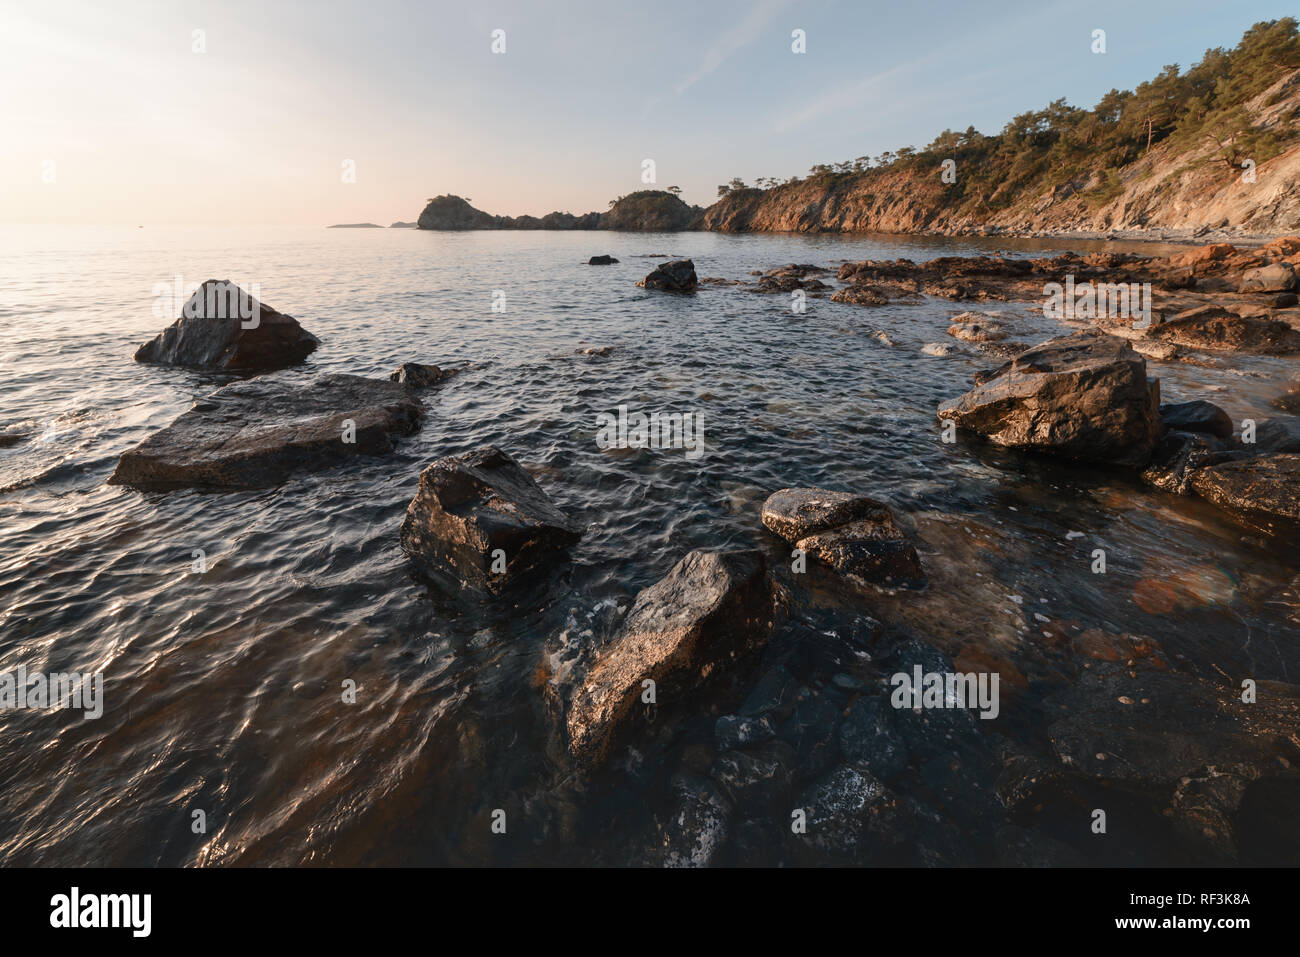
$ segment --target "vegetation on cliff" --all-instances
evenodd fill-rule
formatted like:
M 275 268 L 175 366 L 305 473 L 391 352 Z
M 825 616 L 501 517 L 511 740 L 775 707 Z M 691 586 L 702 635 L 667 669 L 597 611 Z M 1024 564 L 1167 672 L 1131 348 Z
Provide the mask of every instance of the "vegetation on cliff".
M 677 195 L 678 190 L 674 187 L 669 190 L 641 190 L 611 201 L 609 210 L 603 214 L 594 212 L 578 215 L 566 212 L 553 212 L 539 218 L 527 215 L 516 217 L 493 215 L 474 208 L 468 200 L 454 195 L 444 195 L 429 199 L 418 221 L 419 228 L 448 230 L 469 229 L 611 229 L 646 231 L 678 231 L 689 227 L 704 213 L 701 208 L 687 205 Z
M 998 135 L 985 135 L 969 127 L 963 132 L 945 131 L 923 149 L 907 148 L 811 168 L 808 176 L 782 180 L 763 178 L 753 188 L 737 179 L 718 187 L 719 202 L 708 210 L 703 224 L 710 228 L 854 228 L 843 220 L 846 205 L 858 207 L 862 216 L 880 218 L 882 227 L 918 228 L 993 220 L 1029 200 L 1074 198 L 1076 207 L 1094 211 L 1118 198 L 1137 175 L 1151 175 L 1150 156 L 1177 159 L 1176 173 L 1209 173 L 1222 183 L 1240 177 L 1248 160 L 1256 166 L 1300 145 L 1297 110 L 1274 108 L 1297 93 L 1297 84 L 1286 81 L 1300 70 L 1300 33 L 1291 17 L 1254 24 L 1233 49 L 1213 48 L 1184 73 L 1174 63 L 1132 91 L 1111 90 L 1090 110 L 1073 107 L 1060 98 L 1041 109 L 1015 116 Z M 831 215 L 830 221 L 807 220 L 779 227 L 761 209 L 786 204 L 805 208 L 814 200 L 813 216 Z M 950 177 L 940 178 L 944 162 L 952 161 Z M 873 228 L 859 217 L 856 228 Z

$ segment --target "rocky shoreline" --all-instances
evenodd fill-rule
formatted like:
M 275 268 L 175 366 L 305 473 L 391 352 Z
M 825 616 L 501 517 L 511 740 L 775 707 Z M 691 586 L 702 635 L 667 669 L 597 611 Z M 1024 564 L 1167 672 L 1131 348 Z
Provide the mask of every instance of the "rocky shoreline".
M 587 783 L 622 774 L 630 755 L 654 755 L 670 777 L 676 813 L 661 825 L 660 862 L 670 866 L 730 863 L 1069 864 L 1089 861 L 1082 841 L 1061 837 L 1062 821 L 1073 820 L 1083 835 L 1099 788 L 1123 793 L 1127 828 L 1158 828 L 1138 844 L 1181 861 L 1223 863 L 1257 857 L 1249 816 L 1284 806 L 1300 783 L 1300 686 L 1260 681 L 1258 708 L 1245 704 L 1235 680 L 1219 684 L 1175 671 L 1149 638 L 1043 619 L 1041 653 L 1055 655 L 1070 679 L 1035 706 L 1043 733 L 1028 737 L 998 724 L 997 700 L 981 715 L 965 707 L 900 707 L 889 688 L 898 674 L 982 674 L 1006 685 L 1006 708 L 1023 710 L 1025 683 L 1010 649 L 983 645 L 944 650 L 938 635 L 918 634 L 913 617 L 945 603 L 960 558 L 933 550 L 934 519 L 905 514 L 870 489 L 771 488 L 753 527 L 767 547 L 689 551 L 661 580 L 639 592 L 605 645 L 541 677 L 538 687 L 573 774 Z M 935 442 L 978 444 L 1123 472 L 1156 490 L 1199 499 L 1266 541 L 1300 541 L 1300 420 L 1288 415 L 1241 423 L 1207 400 L 1165 404 L 1147 363 L 1300 353 L 1299 238 L 1286 237 L 1249 251 L 1216 242 L 1170 258 L 1108 253 L 1017 259 L 990 256 L 783 266 L 746 280 L 697 277 L 692 260 L 662 261 L 638 284 L 649 295 L 812 295 L 861 309 L 947 300 L 954 309 L 949 336 L 1001 363 L 977 375 L 972 389 L 935 409 Z M 274 372 L 300 362 L 320 342 L 290 317 L 258 303 L 265 325 L 197 310 L 209 291 L 206 283 L 173 326 L 137 353 L 138 361 L 259 374 L 219 389 L 122 457 L 109 483 L 143 490 L 256 488 L 281 483 L 297 472 L 346 467 L 357 455 L 382 456 L 419 429 L 442 386 L 460 370 L 404 362 L 387 380 L 328 374 L 304 384 Z M 437 589 L 487 601 L 537 595 L 536 585 L 560 577 L 585 531 L 506 450 L 490 446 L 435 460 L 424 469 L 396 535 L 414 576 Z M 1149 309 L 1059 316 L 1062 334 L 1032 346 L 1008 341 L 1014 320 L 968 311 L 971 303 L 1034 301 L 1068 276 L 1079 286 L 1150 287 Z M 811 587 L 843 590 L 873 623 L 817 625 Z M 704 690 L 729 702 L 708 743 L 679 740 Z M 828 665 L 818 657 L 828 634 L 845 646 Z M 1278 409 L 1292 409 L 1299 386 L 1279 395 Z

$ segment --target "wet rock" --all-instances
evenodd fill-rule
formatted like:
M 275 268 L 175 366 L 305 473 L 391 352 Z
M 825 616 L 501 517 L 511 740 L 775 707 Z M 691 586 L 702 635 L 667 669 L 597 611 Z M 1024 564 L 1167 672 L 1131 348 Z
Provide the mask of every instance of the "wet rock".
M 797 775 L 801 780 L 821 775 L 838 762 L 837 727 L 844 706 L 842 701 L 824 691 L 818 693 L 808 692 L 797 703 L 791 716 L 780 729 L 780 737 L 794 747 L 797 757 Z
M 184 306 L 180 317 L 155 338 L 137 349 L 134 355 L 135 361 L 200 368 L 239 371 L 266 371 L 299 363 L 318 347 L 320 341 L 301 327 L 296 320 L 260 302 L 229 280 L 208 280 L 197 289 Z
M 1221 463 L 1198 470 L 1191 476 L 1190 485 L 1196 494 L 1260 530 L 1278 534 L 1295 532 L 1296 523 L 1300 523 L 1300 454 L 1278 454 Z
M 1007 339 L 1009 335 L 1002 323 L 983 317 L 964 319 L 958 316 L 959 321 L 954 321 L 947 331 L 949 335 L 962 341 L 975 342 L 993 342 Z M 968 316 L 974 314 L 962 314 Z
M 18 444 L 32 437 L 36 433 L 29 429 L 17 426 L 7 426 L 5 427 L 0 427 L 0 448 L 8 448 Z
M 1300 380 L 1293 380 L 1287 384 L 1287 390 L 1283 394 L 1272 400 L 1271 405 L 1276 408 L 1287 412 L 1300 413 Z
M 1245 271 L 1242 275 L 1239 291 L 1243 293 L 1265 293 L 1270 292 L 1285 293 L 1295 289 L 1296 279 L 1294 271 L 1290 264 L 1283 262 L 1273 264 Z
M 1269 418 L 1257 425 L 1254 445 L 1244 444 L 1242 448 L 1263 453 L 1300 453 L 1300 419 L 1289 417 Z
M 797 693 L 797 683 L 794 677 L 784 665 L 778 665 L 765 673 L 748 695 L 739 710 L 741 716 L 753 717 L 771 714 L 776 718 L 781 719 L 788 715 L 793 709 Z
M 889 304 L 888 298 L 876 289 L 866 285 L 853 285 L 837 290 L 831 297 L 831 301 L 866 306 L 881 306 Z
M 406 388 L 391 382 L 348 375 L 322 375 L 304 386 L 267 375 L 231 384 L 196 402 L 193 408 L 122 456 L 108 483 L 146 489 L 168 489 L 184 487 L 253 488 L 279 484 L 293 471 L 323 469 L 362 456 L 382 455 L 392 450 L 397 437 L 415 433 L 422 418 L 422 407 Z
M 667 261 L 659 265 L 641 281 L 636 284 L 648 290 L 655 290 L 677 292 L 692 292 L 698 287 L 698 279 L 691 259 Z
M 522 467 L 506 453 L 491 445 L 463 455 L 440 458 L 422 471 L 417 491 L 409 506 L 399 534 L 402 547 L 418 570 L 437 581 L 452 575 L 467 586 L 498 594 L 518 581 L 532 577 L 555 563 L 582 536 L 579 526 L 560 510 Z
M 607 265 L 619 263 L 619 260 L 609 255 L 597 255 L 591 257 L 588 262 L 589 265 Z
M 1147 381 L 1145 361 L 1123 339 L 1090 333 L 1052 339 L 1017 356 L 971 392 L 940 407 L 939 419 L 954 421 L 959 428 L 981 434 L 996 445 L 1047 452 L 1071 458 L 1140 466 L 1149 458 L 1158 433 L 1157 390 Z
M 924 583 L 924 572 L 914 546 L 907 540 L 887 505 L 866 496 L 817 488 L 779 490 L 768 498 L 763 506 L 762 519 L 765 526 L 810 556 L 845 574 L 853 574 L 873 582 L 906 586 L 918 586 Z
M 801 794 L 796 806 L 806 813 L 806 833 L 793 835 L 791 845 L 797 862 L 808 864 L 841 864 L 901 863 L 907 856 L 904 849 L 912 832 L 903 803 L 864 765 L 849 763 L 834 768 Z
M 583 761 L 599 761 L 606 755 L 611 739 L 639 700 L 646 680 L 653 680 L 659 702 L 684 697 L 721 669 L 766 642 L 776 624 L 773 593 L 761 553 L 754 551 L 713 552 L 697 550 L 688 554 L 662 580 L 639 593 L 618 634 L 602 650 L 573 697 L 567 720 L 571 754 Z
M 1157 443 L 1150 462 L 1141 474 L 1142 480 L 1150 485 L 1175 494 L 1189 494 L 1190 480 L 1195 471 L 1214 462 L 1221 447 L 1212 436 L 1202 433 L 1171 431 L 1164 434 Z
M 1200 842 L 1200 853 L 1211 859 L 1232 858 L 1235 837 L 1228 832 L 1247 783 L 1293 778 L 1300 724 L 1300 688 L 1276 682 L 1259 682 L 1257 701 L 1249 704 L 1240 701 L 1241 689 L 1231 684 L 1223 686 L 1164 670 L 1130 670 L 1126 665 L 1102 662 L 1083 673 L 1075 686 L 1046 698 L 1049 737 L 1060 762 L 1073 773 L 1124 787 L 1130 794 L 1145 794 L 1155 812 L 1172 818 L 1177 831 Z
M 680 773 L 673 778 L 672 790 L 675 803 L 673 813 L 661 827 L 665 868 L 706 867 L 714 863 L 726 841 L 730 816 L 730 806 L 715 785 L 708 779 L 685 773 Z
M 1159 408 L 1160 419 L 1164 427 L 1169 430 L 1193 433 L 1207 433 L 1221 439 L 1231 439 L 1233 432 L 1233 423 L 1225 410 L 1203 399 L 1175 404 L 1162 404 Z
M 828 284 L 820 280 L 818 276 L 827 273 L 825 269 L 812 265 L 792 264 L 765 272 L 754 287 L 754 291 L 768 294 L 790 292 L 796 289 L 817 292 L 830 288 Z
M 838 737 L 839 747 L 846 761 L 866 767 L 874 776 L 887 780 L 907 769 L 908 753 L 896 726 L 894 710 L 886 698 L 861 696 L 851 705 L 840 726 Z
M 1188 310 L 1160 323 L 1151 326 L 1146 334 L 1153 340 L 1163 341 L 1193 349 L 1275 355 L 1289 354 L 1300 350 L 1300 334 L 1284 321 L 1260 318 L 1246 317 L 1214 305 L 1207 305 Z
M 709 774 L 737 808 L 752 814 L 788 807 L 792 782 L 792 770 L 796 762 L 795 750 L 784 741 L 770 740 L 745 751 L 732 750 L 720 755 Z
M 456 375 L 461 370 L 457 369 L 450 369 L 444 370 L 436 366 L 410 362 L 400 364 L 389 376 L 390 381 L 406 384 L 414 388 L 422 388 L 436 385 Z
M 1140 355 L 1153 361 L 1165 362 L 1177 360 L 1182 354 L 1178 346 L 1171 343 L 1155 342 L 1143 339 L 1131 340 L 1132 348 Z
M 765 715 L 754 717 L 727 715 L 719 718 L 715 725 L 715 738 L 716 746 L 719 751 L 725 751 L 747 747 L 774 738 L 776 733 L 770 718 Z

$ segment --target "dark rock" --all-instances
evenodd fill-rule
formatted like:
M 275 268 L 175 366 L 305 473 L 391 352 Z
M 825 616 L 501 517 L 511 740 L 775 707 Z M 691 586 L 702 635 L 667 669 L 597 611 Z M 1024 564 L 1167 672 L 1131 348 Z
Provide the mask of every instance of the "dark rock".
M 779 490 L 764 502 L 762 519 L 765 526 L 809 555 L 845 574 L 857 575 L 869 581 L 908 586 L 924 584 L 924 574 L 914 546 L 907 540 L 887 505 L 866 496 L 817 488 Z
M 293 318 L 259 302 L 231 281 L 208 280 L 199 287 L 183 307 L 181 317 L 151 341 L 141 346 L 134 355 L 136 361 L 200 368 L 239 371 L 265 371 L 299 363 L 318 347 L 319 340 L 305 330 Z
M 908 753 L 896 726 L 894 710 L 886 698 L 861 696 L 851 705 L 839 729 L 839 747 L 846 761 L 864 766 L 875 776 L 882 779 L 891 778 L 907 768 Z
M 555 563 L 581 536 L 580 527 L 559 509 L 523 468 L 505 452 L 491 445 L 460 456 L 443 457 L 422 471 L 417 491 L 409 506 L 399 535 L 402 547 L 420 571 L 437 581 L 453 575 L 466 585 L 498 595 L 519 580 L 529 579 Z M 499 551 L 504 554 L 504 571 L 493 571 Z
M 692 292 L 697 288 L 698 282 L 693 263 L 690 259 L 667 261 L 659 265 L 641 281 L 636 284 L 645 289 L 678 292 Z
M 1258 424 L 1253 445 L 1243 443 L 1243 449 L 1264 453 L 1300 453 L 1300 419 L 1289 417 L 1283 418 L 1270 418 Z
M 788 808 L 792 779 L 792 769 L 796 762 L 795 750 L 783 741 L 770 740 L 745 751 L 732 750 L 720 755 L 709 774 L 738 809 L 742 809 L 750 815 Z
M 792 846 L 798 862 L 808 864 L 850 864 L 901 863 L 906 857 L 905 849 L 911 830 L 906 824 L 907 815 L 901 801 L 862 764 L 843 764 L 833 769 L 802 793 L 797 806 L 806 813 L 806 833 L 792 835 Z
M 1051 452 L 1065 457 L 1140 466 L 1149 458 L 1158 433 L 1157 390 L 1147 379 L 1145 361 L 1123 339 L 1090 333 L 1052 339 L 1018 355 L 977 388 L 939 408 L 939 419 L 954 421 L 959 428 L 981 434 L 994 444 L 1014 448 Z
M 1196 471 L 1190 481 L 1191 488 L 1201 497 L 1264 531 L 1281 534 L 1293 532 L 1300 521 L 1300 454 L 1280 454 L 1217 464 Z
M 570 750 L 579 760 L 599 761 L 606 755 L 610 741 L 640 698 L 645 680 L 654 680 L 659 702 L 683 698 L 716 672 L 766 642 L 776 624 L 775 599 L 761 553 L 754 551 L 711 552 L 697 550 L 688 554 L 663 579 L 639 593 L 618 634 L 602 650 L 573 696 L 567 720 Z
M 422 388 L 436 385 L 454 376 L 461 370 L 457 369 L 442 369 L 436 366 L 410 362 L 404 362 L 389 376 L 390 381 L 406 384 L 414 388 Z
M 619 260 L 609 255 L 597 255 L 590 258 L 588 262 L 589 265 L 607 265 L 619 263 Z
M 1242 703 L 1240 687 L 1215 685 L 1201 679 L 1157 669 L 1132 670 L 1121 663 L 1100 662 L 1081 675 L 1077 685 L 1046 698 L 1048 734 L 1059 760 L 1074 774 L 1124 787 L 1130 794 L 1147 794 L 1153 814 L 1169 817 L 1184 840 L 1195 840 L 1201 860 L 1222 862 L 1234 856 L 1233 822 L 1249 782 L 1293 780 L 1300 720 L 1300 688 L 1276 682 L 1259 682 L 1256 702 Z
M 776 733 L 770 718 L 765 715 L 756 718 L 732 715 L 719 717 L 715 725 L 715 738 L 716 746 L 719 751 L 724 751 L 747 747 L 774 738 Z
M 1142 480 L 1150 485 L 1175 494 L 1188 494 L 1191 476 L 1199 469 L 1214 463 L 1220 450 L 1219 445 L 1212 437 L 1204 433 L 1170 431 L 1161 437 L 1153 453 L 1151 462 L 1141 473 Z
M 706 867 L 714 863 L 726 841 L 731 810 L 727 801 L 711 780 L 680 772 L 673 780 L 674 811 L 661 827 L 665 867 Z
M 794 746 L 797 757 L 797 775 L 801 780 L 818 776 L 828 770 L 838 762 L 837 729 L 844 703 L 825 691 L 816 693 L 809 691 L 798 701 L 792 714 L 780 729 L 780 737 Z
M 778 665 L 763 675 L 744 701 L 740 709 L 741 716 L 755 717 L 771 713 L 778 718 L 783 718 L 793 710 L 796 695 L 797 683 L 793 675 L 782 665 Z
M 316 470 L 350 460 L 359 455 L 381 455 L 393 450 L 395 437 L 415 433 L 423 414 L 420 404 L 404 387 L 387 381 L 333 374 L 320 376 L 304 387 L 267 376 L 231 384 L 200 400 L 173 423 L 122 455 L 109 483 L 151 489 L 188 487 L 254 488 L 278 484 L 296 469 Z M 352 431 L 355 442 L 344 441 Z
M 1166 429 L 1184 432 L 1207 433 L 1221 439 L 1231 439 L 1233 432 L 1233 423 L 1226 411 L 1203 399 L 1175 404 L 1163 404 L 1158 408 L 1162 423 Z

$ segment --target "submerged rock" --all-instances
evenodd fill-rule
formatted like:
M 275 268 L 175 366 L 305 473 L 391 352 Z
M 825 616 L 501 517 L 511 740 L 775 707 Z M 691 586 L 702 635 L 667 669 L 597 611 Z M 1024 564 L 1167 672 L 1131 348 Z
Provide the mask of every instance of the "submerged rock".
M 1221 439 L 1231 439 L 1233 432 L 1233 424 L 1231 419 L 1223 409 L 1205 400 L 1197 400 L 1174 404 L 1163 404 L 1158 408 L 1162 424 L 1166 429 L 1184 432 L 1206 433 Z
M 995 320 L 966 313 L 955 318 L 947 331 L 949 335 L 960 340 L 971 342 L 994 342 L 1007 339 L 1009 335 L 1002 323 Z
M 422 388 L 436 385 L 458 374 L 459 369 L 442 369 L 436 366 L 412 362 L 404 362 L 389 376 L 390 381 L 406 384 L 414 388 Z
M 817 488 L 782 489 L 769 497 L 763 505 L 762 520 L 764 525 L 805 553 L 845 574 L 853 574 L 872 582 L 909 586 L 923 584 L 924 574 L 916 550 L 898 526 L 891 510 L 883 503 L 866 496 Z
M 1190 478 L 1190 487 L 1201 497 L 1243 519 L 1253 526 L 1271 532 L 1295 531 L 1300 522 L 1300 454 L 1277 454 L 1221 463 L 1198 470 Z
M 208 280 L 199 287 L 183 307 L 181 317 L 151 341 L 141 346 L 134 355 L 136 361 L 200 368 L 239 371 L 271 370 L 299 363 L 318 347 L 319 340 L 305 330 L 293 318 L 259 302 L 231 281 Z
M 451 575 L 470 587 L 497 594 L 516 582 L 543 571 L 581 538 L 580 527 L 558 508 L 517 461 L 493 445 L 463 455 L 440 458 L 421 472 L 417 491 L 408 508 L 400 533 L 401 546 L 419 570 L 435 580 Z
M 184 487 L 253 488 L 278 484 L 295 470 L 325 468 L 362 455 L 380 455 L 393 450 L 395 438 L 415 432 L 423 415 L 421 405 L 405 387 L 387 381 L 340 374 L 322 375 L 305 386 L 266 376 L 231 384 L 202 399 L 172 423 L 122 455 L 109 483 L 148 489 L 166 489 Z
M 619 263 L 619 260 L 609 255 L 597 255 L 591 257 L 588 262 L 589 265 L 607 265 Z
M 606 756 L 611 740 L 641 699 L 646 679 L 654 682 L 658 701 L 679 699 L 703 684 L 714 672 L 767 641 L 775 625 L 774 595 L 760 551 L 717 552 L 697 550 L 686 555 L 663 579 L 639 593 L 617 635 L 602 650 L 573 696 L 567 719 L 570 752 L 581 761 L 598 762 Z
M 692 259 L 666 261 L 659 265 L 641 281 L 636 284 L 649 290 L 655 290 L 679 292 L 692 292 L 698 287 L 698 281 Z
M 979 433 L 995 444 L 1012 448 L 1050 452 L 1064 457 L 1132 465 L 1143 465 L 1149 458 L 1158 433 L 1158 388 L 1147 380 L 1145 361 L 1122 339 L 1090 332 L 1049 340 L 1016 356 L 972 391 L 940 407 L 939 419 L 954 421 L 959 429 Z

